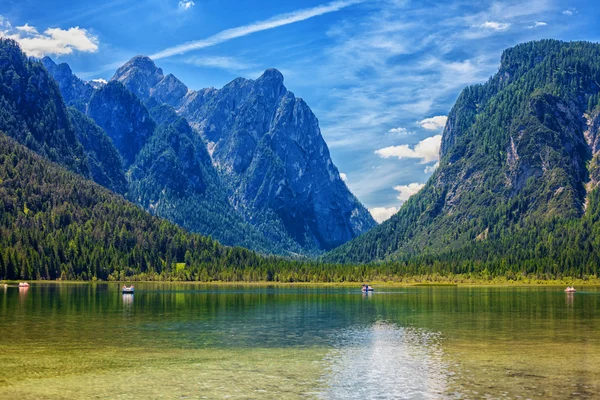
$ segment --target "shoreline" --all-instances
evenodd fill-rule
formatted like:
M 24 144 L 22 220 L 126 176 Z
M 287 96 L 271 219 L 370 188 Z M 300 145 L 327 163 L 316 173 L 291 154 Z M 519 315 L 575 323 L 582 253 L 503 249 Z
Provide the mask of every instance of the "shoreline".
M 491 281 L 477 280 L 458 282 L 438 282 L 434 281 L 406 282 L 382 281 L 348 282 L 288 282 L 266 281 L 200 281 L 136 280 L 108 281 L 98 280 L 90 281 L 68 280 L 30 280 L 12 281 L 4 280 L 0 281 L 0 285 L 5 285 L 12 286 L 24 281 L 37 284 L 79 284 L 83 285 L 94 284 L 134 284 L 138 283 L 175 284 L 207 285 L 224 286 L 317 286 L 350 287 L 360 285 L 367 283 L 374 286 L 395 287 L 473 287 L 477 286 L 502 287 L 537 287 L 546 286 L 550 287 L 571 286 L 589 287 L 594 286 L 600 286 L 600 279 L 586 280 L 576 279 L 568 280 L 535 280 L 507 281 L 493 280 Z

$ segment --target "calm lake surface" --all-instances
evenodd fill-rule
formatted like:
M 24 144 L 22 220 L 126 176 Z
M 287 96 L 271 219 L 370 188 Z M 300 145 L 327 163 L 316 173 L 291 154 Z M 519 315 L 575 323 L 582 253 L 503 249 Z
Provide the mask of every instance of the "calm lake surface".
M 366 398 L 380 399 L 497 398 L 600 398 L 600 288 L 588 287 L 568 296 L 561 287 L 376 287 L 376 293 L 363 295 L 359 287 L 215 285 L 150 283 L 136 283 L 136 295 L 121 295 L 119 284 L 33 284 L 28 290 L 0 287 L 0 399 L 109 398 L 306 398 L 329 399 Z

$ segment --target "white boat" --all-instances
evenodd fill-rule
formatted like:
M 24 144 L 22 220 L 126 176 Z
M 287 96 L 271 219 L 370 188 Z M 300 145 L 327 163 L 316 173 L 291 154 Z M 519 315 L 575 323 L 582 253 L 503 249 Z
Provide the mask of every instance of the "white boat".
M 566 293 L 572 293 L 576 292 L 576 289 L 573 287 L 567 287 L 565 290 Z
M 20 282 L 18 286 L 21 287 L 29 287 L 30 285 L 26 282 Z
M 122 293 L 125 294 L 133 294 L 134 292 L 134 287 L 133 285 L 129 287 L 128 287 L 124 285 L 122 288 Z

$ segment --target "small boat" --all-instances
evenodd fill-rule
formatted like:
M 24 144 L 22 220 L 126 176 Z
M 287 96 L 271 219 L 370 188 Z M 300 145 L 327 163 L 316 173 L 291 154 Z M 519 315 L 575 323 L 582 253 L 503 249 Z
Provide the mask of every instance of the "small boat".
M 125 294 L 133 294 L 134 292 L 134 286 L 127 287 L 126 285 L 123 285 L 122 289 L 122 293 Z
M 364 284 L 362 287 L 362 291 L 365 292 L 373 292 L 374 290 L 374 288 L 372 286 Z
M 565 290 L 566 293 L 572 293 L 576 292 L 576 289 L 573 287 L 567 287 Z
M 26 282 L 20 282 L 18 286 L 21 287 L 29 287 L 30 285 Z

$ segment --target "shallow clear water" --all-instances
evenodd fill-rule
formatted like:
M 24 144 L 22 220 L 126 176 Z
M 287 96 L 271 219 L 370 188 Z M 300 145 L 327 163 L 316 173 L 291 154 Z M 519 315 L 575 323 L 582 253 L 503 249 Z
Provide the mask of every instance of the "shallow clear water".
M 121 295 L 118 284 L 34 284 L 27 291 L 16 287 L 0 288 L 0 398 L 320 398 L 324 399 L 381 398 L 600 398 L 600 288 L 586 288 L 567 296 L 560 287 L 377 287 L 375 293 L 363 296 L 359 287 L 166 284 L 136 284 L 136 295 Z

